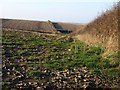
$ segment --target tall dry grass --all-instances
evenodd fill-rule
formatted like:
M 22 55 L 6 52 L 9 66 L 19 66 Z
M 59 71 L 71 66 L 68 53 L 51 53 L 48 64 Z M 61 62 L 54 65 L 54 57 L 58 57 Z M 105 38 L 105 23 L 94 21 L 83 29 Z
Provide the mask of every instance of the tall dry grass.
M 120 32 L 118 31 L 120 30 L 119 27 L 120 21 L 119 23 L 120 13 L 120 4 L 118 3 L 117 5 L 113 6 L 113 8 L 109 10 L 108 10 L 101 15 L 99 16 L 94 20 L 85 26 L 82 30 L 78 30 L 77 32 L 73 34 L 74 37 L 86 42 L 86 43 L 91 44 L 100 45 L 106 48 L 106 53 L 110 53 L 118 51 L 118 47 L 119 45 L 118 41 Z

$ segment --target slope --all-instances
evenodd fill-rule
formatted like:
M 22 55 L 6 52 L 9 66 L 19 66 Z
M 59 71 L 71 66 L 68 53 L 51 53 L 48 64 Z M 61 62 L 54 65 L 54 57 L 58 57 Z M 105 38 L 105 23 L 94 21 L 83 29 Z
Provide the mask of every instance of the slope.
M 118 19 L 120 18 L 119 16 L 120 14 L 119 10 L 120 8 L 120 4 L 119 4 L 115 6 L 110 10 L 108 10 L 100 16 L 96 17 L 98 18 L 94 20 L 85 26 L 86 27 L 82 30 L 77 31 L 74 35 L 74 36 L 80 40 L 85 41 L 87 43 L 92 44 L 101 45 L 105 48 L 107 52 L 105 53 L 109 53 L 118 51 L 118 45 L 119 33 L 120 35 L 119 31 L 118 24 L 120 24 Z

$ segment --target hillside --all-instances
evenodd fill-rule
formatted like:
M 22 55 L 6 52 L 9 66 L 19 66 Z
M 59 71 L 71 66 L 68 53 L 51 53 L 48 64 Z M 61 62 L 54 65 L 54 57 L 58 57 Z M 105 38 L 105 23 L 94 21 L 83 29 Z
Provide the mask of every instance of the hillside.
M 83 25 L 72 24 L 66 23 L 56 23 L 58 22 L 55 23 L 48 20 L 48 22 L 38 21 L 24 20 L 10 19 L 2 19 L 2 27 L 5 28 L 13 29 L 20 30 L 26 30 L 30 31 L 28 30 L 32 31 L 44 33 L 60 33 L 61 32 L 62 33 L 71 31 L 69 32 L 72 32 L 77 30 L 77 29 L 82 27 Z
M 47 22 L 39 21 L 22 20 L 8 19 L 2 19 L 2 43 L 1 47 L 2 53 L 2 82 L 0 81 L 2 85 L 2 90 L 83 90 L 89 90 L 95 89 L 108 90 L 113 90 L 114 88 L 118 90 L 120 89 L 120 62 L 118 53 L 111 53 L 118 51 L 119 27 L 119 23 L 118 19 L 120 14 L 119 11 L 120 7 L 115 6 L 110 10 L 107 11 L 100 16 L 96 19 L 86 25 L 82 25 L 65 23 L 46 21 Z M 112 55 L 107 56 L 108 52 Z M 102 56 L 105 54 L 106 58 Z
M 79 24 L 75 24 L 63 23 L 58 23 L 61 27 L 67 30 L 75 32 L 77 30 L 84 27 L 86 25 Z
M 120 18 L 119 14 L 120 12 L 118 12 L 120 8 L 120 7 L 116 6 L 115 6 L 110 10 L 108 10 L 100 16 L 99 16 L 94 20 L 85 26 L 83 30 L 80 30 L 75 33 L 74 33 L 73 37 L 74 36 L 79 39 L 79 40 L 84 41 L 89 44 L 95 44 L 99 45 L 97 44 L 101 45 L 107 49 L 105 50 L 109 53 L 118 51 L 118 34 L 120 34 L 119 31 L 118 24 L 120 24 L 118 21 L 119 17 Z
M 2 28 L 6 28 L 20 30 L 26 30 L 30 31 L 28 30 L 32 31 L 44 33 L 56 33 L 57 31 L 53 28 L 52 27 L 48 22 L 33 21 L 27 20 L 22 20 L 8 19 L 3 19 L 2 22 Z

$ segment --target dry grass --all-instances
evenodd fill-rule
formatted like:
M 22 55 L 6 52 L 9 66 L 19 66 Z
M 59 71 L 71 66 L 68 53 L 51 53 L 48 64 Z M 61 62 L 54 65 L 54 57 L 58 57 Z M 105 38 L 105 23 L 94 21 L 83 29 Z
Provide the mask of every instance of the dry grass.
M 61 27 L 67 30 L 75 32 L 76 31 L 81 28 L 85 26 L 85 25 L 80 24 L 76 24 L 64 23 L 58 23 Z
M 105 47 L 107 52 L 105 53 L 109 53 L 118 51 L 118 30 L 119 32 L 118 26 L 119 22 L 118 24 L 118 19 L 120 18 L 118 14 L 120 13 L 119 11 L 120 7 L 118 7 L 119 5 L 118 6 L 114 6 L 112 9 L 107 11 L 100 16 L 98 16 L 98 18 L 94 20 L 84 27 L 84 29 L 80 30 L 75 33 L 74 34 L 75 37 L 90 44 L 100 44 Z
M 51 26 L 48 22 L 32 21 L 26 20 L 16 20 L 10 19 L 12 20 L 7 19 L 3 19 L 2 21 L 2 25 L 4 25 L 1 27 L 6 28 L 12 29 L 25 30 L 30 30 L 38 32 L 49 33 L 55 33 L 55 32 Z
M 46 22 L 40 21 L 36 21 L 24 20 L 10 19 L 2 19 L 2 27 L 5 28 L 12 29 L 23 30 L 27 30 L 28 32 L 28 30 L 37 32 L 48 33 L 59 33 L 61 32 L 57 31 L 57 29 L 53 26 L 51 21 Z M 84 26 L 84 25 L 75 24 L 63 23 L 56 23 L 61 27 L 64 29 L 62 30 L 75 31 L 80 28 Z

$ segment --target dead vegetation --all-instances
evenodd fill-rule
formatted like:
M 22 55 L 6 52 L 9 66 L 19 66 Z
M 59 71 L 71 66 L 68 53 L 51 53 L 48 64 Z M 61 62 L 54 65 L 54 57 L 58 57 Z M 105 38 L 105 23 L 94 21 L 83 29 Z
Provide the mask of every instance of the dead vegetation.
M 2 22 L 2 27 L 5 28 L 13 29 L 22 30 L 28 30 L 32 31 L 30 30 L 43 33 L 55 33 L 55 32 L 52 27 L 51 27 L 49 23 L 45 22 L 34 21 L 24 20 L 12 20 L 14 19 L 10 20 L 8 19 L 9 20 L 3 19 Z
M 73 34 L 73 36 L 74 36 L 79 39 L 86 42 L 86 43 L 93 44 L 101 45 L 106 48 L 106 52 L 107 51 L 106 53 L 109 53 L 118 51 L 118 43 L 119 31 L 118 24 L 120 24 L 118 21 L 119 17 L 120 19 L 119 14 L 120 6 L 119 4 L 115 6 L 110 10 L 108 10 L 100 16 L 98 16 L 98 18 L 94 20 L 85 26 L 83 30 L 80 30 Z
M 75 32 L 73 31 L 75 31 L 85 26 L 86 25 L 79 24 L 75 24 L 63 23 L 58 23 L 61 27 L 67 30 Z
M 21 30 L 33 31 L 43 33 L 51 33 L 51 34 L 55 33 L 59 33 L 60 35 L 60 32 L 56 29 L 60 29 L 59 28 L 54 26 L 50 20 L 47 21 L 49 22 L 37 21 L 24 20 L 10 19 L 1 19 L 2 21 L 2 28 L 12 29 Z M 74 31 L 75 31 L 80 28 L 84 26 L 82 25 L 73 24 L 65 23 L 58 23 L 56 24 L 60 26 L 58 27 L 61 27 L 63 31 L 65 30 L 73 32 Z

